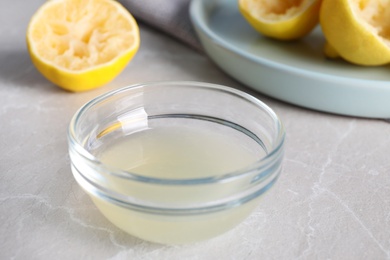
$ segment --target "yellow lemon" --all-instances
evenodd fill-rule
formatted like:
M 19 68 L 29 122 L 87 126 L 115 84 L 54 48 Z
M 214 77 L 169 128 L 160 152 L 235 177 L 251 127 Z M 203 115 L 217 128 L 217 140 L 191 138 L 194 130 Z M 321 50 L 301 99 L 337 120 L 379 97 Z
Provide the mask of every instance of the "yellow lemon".
M 324 0 L 320 12 L 320 21 L 323 32 L 334 53 L 338 53 L 341 57 L 350 62 L 361 65 L 382 65 L 390 62 L 390 6 L 388 0 Z
M 338 53 L 331 44 L 328 43 L 330 42 L 325 42 L 324 48 L 323 50 L 326 57 L 331 59 L 335 59 L 340 58 L 339 54 Z
M 318 24 L 319 16 L 319 11 L 321 4 L 321 0 L 239 0 L 239 8 L 242 14 L 252 27 L 264 35 L 273 38 L 281 40 L 291 40 L 298 39 L 306 35 Z
M 112 0 L 51 0 L 42 5 L 32 18 L 27 29 L 27 45 L 32 60 L 37 69 L 48 79 L 55 84 L 69 91 L 84 91 L 104 85 L 116 77 L 127 65 L 139 48 L 140 40 L 138 25 L 130 13 L 120 4 Z

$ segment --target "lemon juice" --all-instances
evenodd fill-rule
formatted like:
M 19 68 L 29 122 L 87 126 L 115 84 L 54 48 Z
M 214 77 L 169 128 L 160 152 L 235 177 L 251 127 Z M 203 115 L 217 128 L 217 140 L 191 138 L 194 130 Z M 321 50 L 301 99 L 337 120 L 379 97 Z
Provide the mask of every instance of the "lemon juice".
M 204 124 L 199 123 L 194 125 L 184 126 L 177 125 L 151 127 L 123 136 L 112 141 L 98 153 L 99 160 L 107 165 L 123 170 L 128 174 L 162 180 L 190 180 L 194 181 L 210 178 L 214 178 L 241 170 L 254 163 L 265 155 L 264 149 L 251 138 L 236 130 L 223 126 L 218 126 L 213 129 L 204 130 Z M 91 196 L 95 204 L 106 217 L 117 226 L 131 234 L 149 241 L 166 244 L 179 244 L 193 242 L 210 238 L 229 230 L 243 220 L 257 204 L 257 198 L 237 207 L 228 207 L 222 210 L 214 210 L 193 214 L 178 214 L 163 210 L 156 213 L 120 206 L 95 196 Z M 106 181 L 110 183 L 110 188 L 121 194 L 133 197 L 147 205 L 150 202 L 171 207 L 186 207 L 223 199 L 234 195 L 247 180 L 208 184 L 190 185 L 157 185 L 153 183 L 141 183 L 124 178 L 120 180 L 113 178 L 107 177 Z
M 68 133 L 69 151 L 73 176 L 80 186 L 88 193 L 99 210 L 108 220 L 127 233 L 145 240 L 165 244 L 183 244 L 205 240 L 226 232 L 246 218 L 257 205 L 261 196 L 273 186 L 281 171 L 283 153 L 284 129 L 278 118 L 270 108 L 252 96 L 234 89 L 206 83 L 180 82 L 139 84 L 110 92 L 89 102 L 76 113 L 70 124 Z
M 150 214 L 134 210 L 129 209 L 119 206 L 97 197 L 91 196 L 94 203 L 105 217 L 116 226 L 126 232 L 134 236 L 142 239 L 148 241 L 161 244 L 172 244 L 177 245 L 198 242 L 212 238 L 222 234 L 232 229 L 246 218 L 255 208 L 258 205 L 260 197 L 238 207 L 231 208 L 221 211 L 195 215 L 178 216 Z
M 100 154 L 100 159 L 104 164 L 136 174 L 156 178 L 185 179 L 201 178 L 221 175 L 241 169 L 253 163 L 264 155 L 264 150 L 259 150 L 255 154 L 237 140 L 232 140 L 229 136 L 216 132 L 208 131 L 191 127 L 176 126 L 170 127 L 169 126 L 149 129 L 132 134 L 113 142 Z

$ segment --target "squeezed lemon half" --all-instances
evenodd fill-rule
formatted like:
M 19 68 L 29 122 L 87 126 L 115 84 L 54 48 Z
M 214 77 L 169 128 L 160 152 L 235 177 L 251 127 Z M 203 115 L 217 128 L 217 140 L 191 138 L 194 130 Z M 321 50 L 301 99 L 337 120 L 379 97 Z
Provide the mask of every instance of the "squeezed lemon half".
M 269 37 L 281 40 L 294 40 L 303 37 L 312 31 L 313 28 L 318 24 L 319 18 L 319 12 L 321 4 L 321 0 L 238 0 L 239 10 L 252 27 L 262 34 Z
M 339 56 L 354 64 L 370 66 L 386 64 L 390 62 L 390 6 L 388 0 L 323 0 L 320 15 L 320 23 L 328 45 L 324 51 L 327 56 Z
M 84 91 L 99 87 L 114 79 L 126 66 L 138 50 L 140 42 L 139 29 L 135 20 L 129 12 L 120 4 L 112 0 L 51 0 L 42 5 L 32 18 L 27 29 L 27 45 L 32 60 L 37 69 L 49 80 L 55 84 L 69 91 Z

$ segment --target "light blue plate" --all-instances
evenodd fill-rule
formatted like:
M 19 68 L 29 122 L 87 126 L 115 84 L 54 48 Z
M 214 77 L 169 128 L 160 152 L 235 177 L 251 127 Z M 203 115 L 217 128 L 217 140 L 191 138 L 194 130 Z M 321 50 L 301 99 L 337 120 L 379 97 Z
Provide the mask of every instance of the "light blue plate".
M 190 7 L 191 19 L 200 40 L 207 54 L 226 72 L 246 85 L 262 93 L 287 102 L 312 109 L 346 115 L 379 118 L 390 118 L 390 67 L 360 67 L 340 60 L 336 61 L 324 59 L 322 51 L 325 40 L 319 27 L 303 40 L 292 43 L 280 42 L 263 37 L 250 27 L 238 11 L 237 0 L 193 0 Z

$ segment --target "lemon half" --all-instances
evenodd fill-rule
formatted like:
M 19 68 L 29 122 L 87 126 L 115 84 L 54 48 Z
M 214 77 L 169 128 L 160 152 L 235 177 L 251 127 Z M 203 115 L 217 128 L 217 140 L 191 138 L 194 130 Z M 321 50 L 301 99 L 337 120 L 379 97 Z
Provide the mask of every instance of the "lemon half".
M 252 27 L 254 28 L 262 34 L 269 37 L 281 40 L 291 40 L 298 39 L 308 34 L 318 24 L 319 18 L 319 11 L 321 4 L 321 0 L 238 0 L 239 8 L 242 14 Z
M 55 84 L 70 91 L 84 91 L 104 85 L 116 77 L 127 65 L 139 48 L 140 40 L 138 25 L 130 13 L 121 5 L 115 1 L 109 0 L 51 0 L 42 5 L 32 18 L 27 29 L 27 45 L 32 60 L 37 69 L 48 79 Z
M 324 0 L 321 8 L 320 17 L 321 26 L 328 43 L 333 51 L 349 62 L 361 65 L 382 65 L 390 62 L 390 6 L 388 0 Z M 328 50 L 325 50 L 326 55 Z

